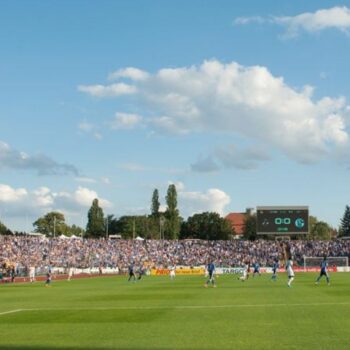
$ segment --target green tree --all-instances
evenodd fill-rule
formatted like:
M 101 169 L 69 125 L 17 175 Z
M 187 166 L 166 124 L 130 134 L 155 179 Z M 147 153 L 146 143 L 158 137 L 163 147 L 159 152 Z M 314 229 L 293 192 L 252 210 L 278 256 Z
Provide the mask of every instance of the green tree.
M 313 230 L 314 231 L 310 232 L 310 233 L 314 239 L 324 240 L 328 240 L 332 238 L 332 234 L 333 230 L 332 229 L 326 222 L 319 221 L 314 225 Z
M 166 223 L 165 221 L 164 237 L 168 239 L 176 239 L 179 237 L 181 221 L 177 207 L 177 193 L 175 185 L 171 184 L 168 188 L 166 197 L 167 209 L 165 213 Z
M 74 224 L 72 226 L 68 226 L 67 235 L 70 236 L 74 235 L 75 236 L 80 236 L 80 237 L 84 235 L 84 229 Z
M 114 215 L 110 214 L 111 215 L 107 215 L 106 222 L 107 226 L 108 224 L 108 230 L 107 228 L 108 234 L 109 235 L 111 235 L 118 234 L 117 223 L 118 220 L 117 219 Z
M 243 234 L 244 238 L 251 240 L 255 240 L 257 237 L 257 219 L 255 214 L 253 215 L 246 215 L 245 218 L 244 223 Z
M 0 220 L 0 235 L 8 235 L 12 234 L 12 231 L 7 228 L 6 225 L 4 225 Z
M 159 239 L 160 237 L 160 218 L 162 217 L 162 213 L 159 212 L 159 216 L 157 217 L 150 215 L 148 216 L 146 221 L 145 222 L 145 232 L 143 237 L 149 239 Z
M 314 227 L 315 227 L 318 221 L 317 217 L 313 216 L 309 216 L 309 230 L 310 238 L 313 231 L 314 231 Z
M 33 224 L 34 227 L 34 231 L 37 232 L 44 234 L 48 236 L 57 236 L 63 234 L 67 234 L 68 228 L 68 227 L 65 222 L 65 218 L 63 214 L 59 212 L 50 212 L 48 213 L 42 217 L 38 218 Z
M 187 221 L 183 222 L 181 226 L 180 238 L 182 239 L 189 238 L 211 240 L 226 240 L 231 238 L 234 232 L 230 223 L 225 219 L 221 217 L 218 213 L 212 212 L 203 212 L 205 213 L 195 214 L 187 219 Z
M 113 230 L 115 230 L 115 233 L 121 234 L 123 238 L 128 239 L 136 238 L 138 236 L 145 238 L 150 238 L 148 232 L 149 218 L 144 215 L 139 216 L 123 216 L 118 219 L 115 223 Z
M 315 240 L 327 240 L 331 239 L 334 233 L 334 231 L 332 227 L 328 224 L 326 222 L 320 221 L 314 216 L 309 216 L 309 238 Z
M 341 218 L 341 223 L 339 231 L 339 235 L 341 236 L 345 236 L 350 237 L 350 208 L 347 204 L 345 210 L 342 220 Z
M 151 215 L 156 218 L 159 218 L 160 213 L 159 212 L 160 205 L 159 198 L 159 194 L 158 189 L 154 189 L 152 197 L 151 208 Z
M 88 220 L 87 224 L 86 231 L 87 236 L 92 237 L 104 237 L 105 235 L 105 225 L 104 214 L 102 209 L 99 205 L 98 199 L 94 199 L 90 208 L 88 212 Z

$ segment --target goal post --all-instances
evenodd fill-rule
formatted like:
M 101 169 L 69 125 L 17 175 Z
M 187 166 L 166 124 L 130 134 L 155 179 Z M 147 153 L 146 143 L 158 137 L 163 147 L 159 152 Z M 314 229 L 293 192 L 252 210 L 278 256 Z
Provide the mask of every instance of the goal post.
M 348 267 L 349 265 L 349 258 L 346 256 L 342 256 L 340 257 L 327 257 L 327 261 L 329 266 L 344 267 Z M 310 257 L 304 256 L 304 268 L 311 267 L 319 267 L 321 264 L 324 258 L 322 257 Z

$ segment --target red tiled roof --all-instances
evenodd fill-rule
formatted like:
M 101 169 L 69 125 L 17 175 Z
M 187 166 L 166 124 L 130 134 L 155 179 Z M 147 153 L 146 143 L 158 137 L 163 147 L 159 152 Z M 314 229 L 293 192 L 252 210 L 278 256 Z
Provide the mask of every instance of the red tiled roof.
M 232 227 L 237 235 L 242 235 L 244 230 L 244 225 L 245 213 L 230 213 L 224 218 L 227 220 L 231 222 Z

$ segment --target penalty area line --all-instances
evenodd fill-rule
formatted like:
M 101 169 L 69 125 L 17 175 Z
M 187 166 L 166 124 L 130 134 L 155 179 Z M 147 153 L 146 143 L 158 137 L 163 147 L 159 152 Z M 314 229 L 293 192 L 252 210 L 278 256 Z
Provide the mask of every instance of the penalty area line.
M 109 307 L 100 307 L 90 308 L 86 307 L 78 308 L 30 308 L 20 309 L 7 311 L 0 314 L 0 316 L 13 313 L 24 312 L 30 312 L 53 311 L 102 311 L 125 310 L 169 310 L 199 309 L 213 309 L 236 308 L 255 308 L 290 307 L 307 307 L 336 306 L 350 306 L 349 301 L 344 303 L 295 303 L 289 304 L 285 303 L 273 304 L 239 304 L 217 305 L 198 305 L 166 306 L 131 306 Z

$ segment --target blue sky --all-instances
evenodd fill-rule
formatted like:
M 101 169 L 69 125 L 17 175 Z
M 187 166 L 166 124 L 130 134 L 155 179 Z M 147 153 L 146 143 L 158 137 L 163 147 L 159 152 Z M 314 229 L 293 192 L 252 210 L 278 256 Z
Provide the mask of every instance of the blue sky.
M 309 205 L 311 214 L 337 227 L 349 200 L 350 144 L 350 122 L 348 62 L 350 58 L 350 1 L 204 1 L 4 1 L 0 4 L 0 220 L 14 230 L 32 230 L 32 221 L 50 210 L 61 210 L 69 223 L 86 225 L 86 214 L 93 198 L 98 196 L 106 214 L 148 214 L 153 188 L 159 188 L 162 206 L 169 182 L 177 184 L 180 213 L 185 217 L 194 213 L 209 210 L 223 214 L 259 205 Z

